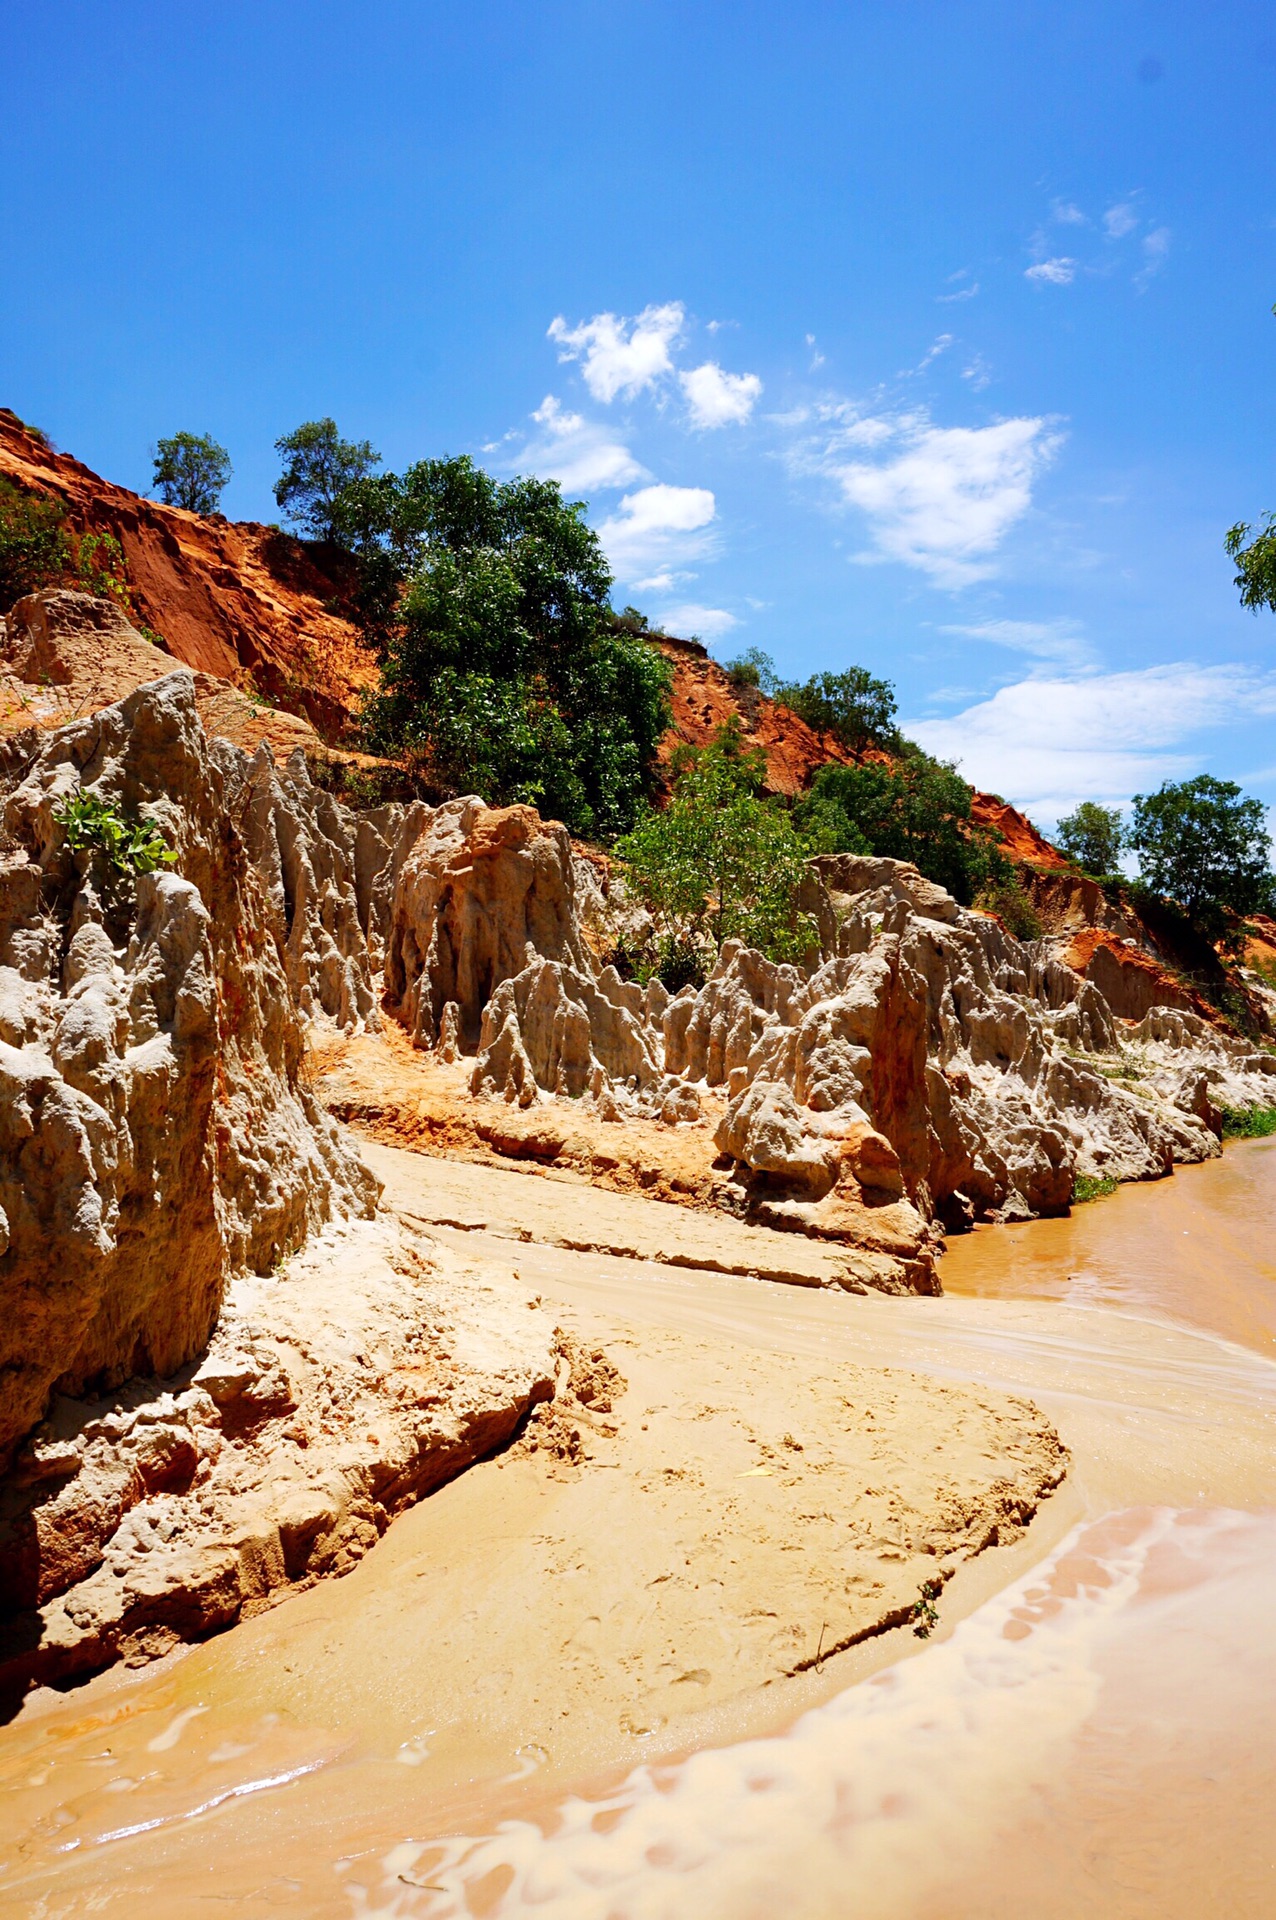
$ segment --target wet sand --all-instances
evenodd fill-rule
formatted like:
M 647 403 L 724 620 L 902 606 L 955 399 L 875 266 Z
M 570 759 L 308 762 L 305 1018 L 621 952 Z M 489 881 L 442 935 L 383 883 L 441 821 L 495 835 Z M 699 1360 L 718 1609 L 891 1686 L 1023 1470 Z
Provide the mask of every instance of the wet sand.
M 525 1544 L 537 1480 L 522 1465 L 482 1467 L 400 1521 L 354 1576 L 294 1601 L 157 1673 L 110 1677 L 18 1724 L 0 1739 L 8 1859 L 0 1905 L 25 1915 L 240 1913 L 616 1916 L 887 1916 L 1267 1914 L 1276 1895 L 1265 1811 L 1276 1779 L 1276 1742 L 1267 1721 L 1276 1667 L 1266 1620 L 1276 1567 L 1275 1371 L 1263 1356 L 1264 1220 L 1276 1159 L 1247 1144 L 1217 1164 L 1091 1207 L 1073 1220 L 969 1238 L 944 1273 L 968 1284 L 983 1250 L 1071 1229 L 1072 1243 L 1024 1263 L 1026 1298 L 875 1301 L 520 1244 L 519 1271 L 581 1338 L 700 1347 L 784 1373 L 891 1365 L 940 1382 L 1030 1395 L 1072 1448 L 1071 1476 L 1017 1543 L 981 1555 L 950 1583 L 934 1641 L 892 1633 L 788 1680 L 686 1716 L 652 1742 L 650 1763 L 630 1772 L 631 1745 L 554 1753 L 544 1734 L 546 1673 L 493 1663 L 492 1715 L 471 1675 L 472 1721 L 500 1727 L 505 1779 L 456 1745 L 434 1753 L 430 1700 L 421 1696 L 423 1616 L 403 1601 L 415 1558 L 434 1565 L 442 1536 L 469 1540 L 464 1576 L 478 1605 L 529 1606 L 507 1577 L 511 1544 Z M 1214 1248 L 1226 1340 L 1204 1329 L 1211 1279 L 1195 1287 L 1196 1330 L 1170 1324 L 1193 1270 L 1176 1245 L 1187 1205 Z M 589 1522 L 606 1561 L 626 1570 L 626 1506 L 599 1501 Z M 1010 1265 L 991 1260 L 988 1291 L 1009 1287 Z

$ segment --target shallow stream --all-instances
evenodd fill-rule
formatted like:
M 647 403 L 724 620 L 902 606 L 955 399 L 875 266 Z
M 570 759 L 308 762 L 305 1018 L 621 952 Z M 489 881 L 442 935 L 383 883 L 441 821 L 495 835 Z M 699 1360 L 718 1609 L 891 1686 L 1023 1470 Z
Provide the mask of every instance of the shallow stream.
M 1026 1392 L 1051 1415 L 1072 1451 L 1071 1475 L 1017 1549 L 989 1551 L 953 1582 L 931 1642 L 895 1633 L 747 1712 L 698 1729 L 698 1752 L 666 1756 L 621 1778 L 555 1779 L 530 1745 L 495 1787 L 458 1771 L 445 1790 L 425 1765 L 432 1732 L 415 1688 L 410 1618 L 404 1618 L 400 1686 L 366 1680 L 380 1591 L 411 1552 L 417 1510 L 353 1573 L 141 1676 L 109 1675 L 0 1732 L 0 1909 L 40 1920 L 83 1915 L 480 1916 L 533 1913 L 554 1920 L 973 1919 L 977 1916 L 1265 1916 L 1276 1910 L 1276 1638 L 1269 1625 L 1276 1580 L 1276 1267 L 1267 1247 L 1276 1189 L 1276 1143 L 1243 1143 L 1218 1162 L 1080 1209 L 1071 1220 L 975 1233 L 949 1251 L 940 1301 L 865 1300 L 520 1245 L 522 1274 L 575 1311 L 783 1352 L 901 1367 Z

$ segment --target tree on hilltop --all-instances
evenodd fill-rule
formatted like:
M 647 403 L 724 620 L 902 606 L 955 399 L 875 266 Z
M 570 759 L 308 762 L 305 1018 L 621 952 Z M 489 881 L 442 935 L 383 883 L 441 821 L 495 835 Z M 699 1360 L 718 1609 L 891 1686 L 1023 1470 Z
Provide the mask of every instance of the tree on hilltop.
M 895 724 L 896 702 L 893 685 L 857 665 L 838 673 L 822 672 L 799 684 L 778 684 L 774 697 L 814 729 L 831 732 L 849 751 L 860 752 L 870 746 L 893 751 L 899 744 L 899 733 Z
M 1238 784 L 1201 774 L 1182 783 L 1165 782 L 1154 795 L 1136 795 L 1128 844 L 1139 854 L 1141 878 L 1146 885 L 1178 904 L 1207 939 L 1235 946 L 1240 936 L 1233 917 L 1270 909 L 1274 888 L 1265 806 L 1258 799 L 1244 796 Z
M 359 561 L 361 618 L 380 649 L 382 678 L 364 713 L 367 737 L 376 750 L 410 756 L 441 792 L 479 791 L 491 803 L 530 801 L 582 834 L 612 836 L 631 826 L 654 782 L 656 754 L 667 720 L 671 671 L 656 647 L 617 624 L 609 604 L 612 578 L 598 536 L 586 525 L 584 503 L 565 501 L 557 482 L 525 477 L 500 482 L 463 457 L 422 461 L 402 475 L 362 476 L 341 494 L 333 517 L 338 536 Z
M 1120 808 L 1107 808 L 1096 802 L 1086 801 L 1080 803 L 1073 813 L 1060 819 L 1055 838 L 1060 848 L 1088 874 L 1101 878 L 1116 873 L 1120 856 L 1127 838 Z
M 227 450 L 210 436 L 181 432 L 159 439 L 154 454 L 153 486 L 165 504 L 203 515 L 217 512 L 221 495 L 232 476 L 233 470 Z
M 276 451 L 284 458 L 284 470 L 274 487 L 274 497 L 282 511 L 303 536 L 322 542 L 337 537 L 337 504 L 345 489 L 365 479 L 382 458 L 368 442 L 343 441 L 332 417 L 303 424 L 275 442 Z

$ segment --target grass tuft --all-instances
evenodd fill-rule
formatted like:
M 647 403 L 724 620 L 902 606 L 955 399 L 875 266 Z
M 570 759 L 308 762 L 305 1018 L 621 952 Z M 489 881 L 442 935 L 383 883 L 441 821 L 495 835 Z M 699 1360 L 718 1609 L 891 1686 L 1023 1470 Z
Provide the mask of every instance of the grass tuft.
M 1095 1176 L 1078 1174 L 1075 1179 L 1072 1197 L 1072 1205 L 1084 1204 L 1109 1195 L 1116 1191 L 1119 1183 L 1114 1176 Z

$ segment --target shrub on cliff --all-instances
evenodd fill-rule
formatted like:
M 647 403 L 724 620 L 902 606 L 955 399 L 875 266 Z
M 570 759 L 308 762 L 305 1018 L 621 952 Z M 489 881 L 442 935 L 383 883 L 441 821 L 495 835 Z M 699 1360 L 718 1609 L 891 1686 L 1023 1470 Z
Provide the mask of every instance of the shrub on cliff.
M 64 510 L 59 502 L 23 492 L 8 481 L 0 479 L 0 613 L 6 612 L 23 595 L 61 578 L 72 565 L 71 546 L 63 525 Z
M 853 666 L 840 673 L 819 673 L 800 684 L 779 684 L 774 688 L 775 698 L 815 730 L 831 732 L 849 751 L 860 752 L 871 746 L 897 751 L 901 740 L 895 723 L 896 705 L 893 684 L 870 674 L 866 668 Z
M 1245 797 L 1236 783 L 1203 774 L 1182 783 L 1165 782 L 1155 794 L 1135 796 L 1129 845 L 1138 853 L 1142 883 L 1180 905 L 1195 928 L 1209 940 L 1236 948 L 1244 938 L 1240 923 L 1246 914 L 1271 910 L 1276 884 L 1270 865 L 1270 847 L 1265 806 L 1257 798 Z
M 1121 810 L 1086 801 L 1059 821 L 1056 836 L 1057 845 L 1088 874 L 1101 879 L 1116 873 L 1120 855 L 1126 843 L 1125 829 Z
M 180 432 L 158 440 L 154 456 L 152 483 L 163 503 L 203 515 L 217 512 L 221 495 L 232 476 L 233 470 L 227 450 L 209 436 Z
M 302 536 L 322 542 L 338 537 L 337 504 L 345 489 L 365 479 L 381 459 L 369 442 L 343 441 L 331 416 L 303 424 L 274 443 L 285 462 L 284 470 L 274 488 L 275 501 Z
M 616 622 L 608 607 L 611 574 L 597 536 L 585 523 L 583 504 L 565 502 L 558 484 L 529 477 L 500 482 L 463 458 L 420 462 L 403 476 L 366 477 L 346 491 L 339 506 L 338 530 L 361 564 L 366 603 L 379 622 L 382 684 L 366 705 L 367 738 L 379 751 L 410 757 L 441 792 L 478 791 L 491 803 L 532 802 L 579 833 L 608 837 L 632 826 L 653 783 L 657 747 L 667 722 L 671 673 L 660 652 Z
M 672 761 L 673 792 L 664 810 L 649 809 L 631 833 L 617 843 L 614 853 L 629 886 L 651 913 L 656 929 L 654 968 L 671 988 L 705 977 L 723 941 L 734 937 L 778 960 L 800 959 L 816 941 L 816 930 L 811 917 L 798 911 L 797 894 L 805 873 L 807 850 L 782 803 L 762 796 L 767 761 L 761 750 L 745 748 L 738 722 L 721 729 L 710 748 L 682 748 Z
M 924 875 L 944 887 L 965 905 L 992 889 L 1006 888 L 1014 874 L 995 836 L 972 822 L 972 790 L 952 765 L 933 759 L 911 743 L 902 742 L 900 758 L 891 764 L 872 762 L 856 766 L 826 765 L 818 770 L 808 796 L 795 808 L 795 822 L 813 851 L 861 853 L 913 862 Z

